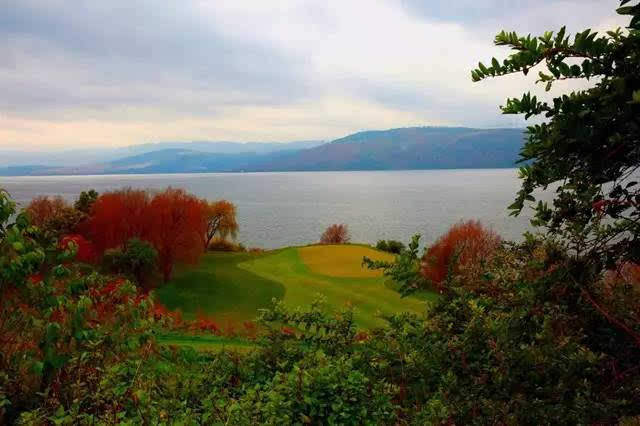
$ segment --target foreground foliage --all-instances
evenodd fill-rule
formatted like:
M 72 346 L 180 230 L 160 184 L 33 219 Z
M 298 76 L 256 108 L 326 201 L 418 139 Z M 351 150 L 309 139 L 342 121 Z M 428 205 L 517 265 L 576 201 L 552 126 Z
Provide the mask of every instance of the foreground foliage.
M 554 242 L 531 238 L 521 245 L 504 244 L 482 267 L 482 275 L 463 268 L 448 277 L 447 291 L 423 316 L 403 314 L 387 317 L 388 326 L 366 332 L 358 329 L 353 308 L 330 313 L 321 298 L 306 309 L 289 309 L 282 301 L 261 312 L 255 350 L 199 352 L 189 348 L 158 345 L 154 331 L 168 327 L 149 299 L 136 294 L 134 286 L 122 280 L 112 280 L 71 261 L 74 252 L 38 245 L 37 230 L 21 215 L 15 224 L 5 227 L 0 252 L 2 300 L 1 332 L 4 350 L 0 358 L 0 402 L 2 421 L 32 424 L 152 423 L 215 424 L 471 424 L 610 423 L 640 415 L 640 353 L 637 346 L 581 297 L 581 285 L 571 279 L 572 259 Z M 629 301 L 640 297 L 640 285 L 624 276 L 616 276 L 603 283 L 599 303 L 618 316 L 640 314 Z M 5 199 L 0 205 L 11 206 Z

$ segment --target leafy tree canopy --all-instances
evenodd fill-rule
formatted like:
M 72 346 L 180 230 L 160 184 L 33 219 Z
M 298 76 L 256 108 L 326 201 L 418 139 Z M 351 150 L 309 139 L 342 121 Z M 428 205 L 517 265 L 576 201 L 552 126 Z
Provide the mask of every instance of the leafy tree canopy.
M 515 73 L 538 71 L 538 80 L 548 91 L 558 82 L 566 80 L 583 80 L 592 83 L 591 87 L 558 96 L 547 102 L 530 93 L 508 100 L 501 108 L 504 114 L 523 114 L 526 118 L 539 117 L 543 122 L 527 127 L 528 138 L 521 152 L 521 160 L 527 164 L 520 169 L 522 187 L 510 208 L 515 216 L 519 214 L 527 203 L 536 201 L 535 189 L 546 189 L 554 183 L 555 195 L 551 206 L 541 201 L 537 202 L 534 224 L 548 227 L 552 234 L 560 235 L 568 241 L 575 252 L 598 267 L 611 267 L 621 260 L 640 261 L 640 189 L 637 170 L 640 162 L 640 5 L 630 0 L 621 0 L 617 13 L 631 17 L 628 28 L 613 30 L 601 35 L 587 28 L 571 37 L 563 28 L 556 32 L 546 32 L 538 37 L 503 31 L 495 37 L 495 45 L 511 47 L 513 53 L 502 62 L 493 57 L 489 66 L 481 63 L 471 73 L 473 81 Z
M 86 191 L 82 191 L 79 196 L 79 197 L 74 204 L 74 208 L 86 214 L 89 214 L 93 205 L 99 196 L 98 192 L 93 189 Z

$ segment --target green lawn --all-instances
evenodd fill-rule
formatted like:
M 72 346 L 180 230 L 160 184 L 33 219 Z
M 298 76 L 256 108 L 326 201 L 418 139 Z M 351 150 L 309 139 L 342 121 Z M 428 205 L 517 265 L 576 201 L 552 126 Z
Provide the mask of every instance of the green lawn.
M 217 351 L 226 350 L 244 353 L 248 352 L 257 346 L 253 342 L 237 338 L 231 338 L 207 335 L 186 335 L 173 333 L 163 334 L 158 336 L 158 342 L 163 345 L 172 346 L 189 346 L 200 351 Z
M 241 321 L 254 319 L 257 314 L 258 309 L 269 307 L 273 298 L 282 299 L 285 291 L 284 286 L 279 282 L 267 279 L 239 268 L 237 264 L 255 259 L 255 255 L 244 253 L 231 253 L 218 252 L 206 254 L 197 266 L 190 265 L 182 267 L 176 270 L 174 279 L 156 290 L 157 299 L 171 310 L 181 310 L 183 315 L 187 319 L 194 319 L 198 313 L 202 313 L 222 323 L 226 321 Z
M 365 246 L 351 245 L 292 247 L 259 254 L 229 253 L 208 253 L 198 266 L 180 268 L 171 282 L 156 291 L 158 299 L 170 309 L 180 309 L 186 318 L 195 317 L 199 311 L 223 323 L 227 319 L 237 321 L 252 320 L 257 314 L 258 309 L 270 307 L 272 298 L 283 300 L 289 307 L 308 306 L 320 293 L 327 298 L 328 306 L 335 309 L 350 305 L 356 308 L 356 318 L 359 325 L 368 328 L 385 324 L 378 315 L 406 311 L 423 312 L 428 300 L 434 300 L 437 296 L 430 292 L 402 299 L 399 295 L 378 271 L 368 271 L 361 266 L 363 256 L 381 259 L 390 259 L 390 255 Z

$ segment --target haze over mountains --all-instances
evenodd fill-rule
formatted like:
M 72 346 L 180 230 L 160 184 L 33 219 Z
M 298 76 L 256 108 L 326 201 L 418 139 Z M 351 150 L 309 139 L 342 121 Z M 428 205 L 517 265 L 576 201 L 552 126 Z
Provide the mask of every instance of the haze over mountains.
M 196 150 L 204 152 L 229 154 L 252 153 L 266 153 L 283 150 L 300 149 L 315 147 L 326 142 L 319 141 L 303 141 L 282 143 L 274 142 L 234 142 L 222 141 L 166 142 L 148 143 L 123 147 L 111 148 L 95 148 L 49 151 L 37 151 L 36 152 L 0 149 L 0 167 L 31 165 L 36 164 L 50 166 L 63 166 L 95 164 L 121 159 L 125 157 L 167 149 L 175 149 Z
M 29 175 L 172 173 L 287 171 L 380 170 L 466 168 L 505 168 L 514 166 L 523 143 L 523 129 L 478 129 L 459 127 L 412 127 L 377 131 L 364 131 L 327 143 L 319 141 L 306 141 L 286 143 L 184 142 L 168 142 L 139 145 L 109 150 L 73 151 L 58 154 L 8 153 L 0 152 L 4 168 L 0 168 L 0 176 Z M 20 161 L 21 157 L 30 161 Z

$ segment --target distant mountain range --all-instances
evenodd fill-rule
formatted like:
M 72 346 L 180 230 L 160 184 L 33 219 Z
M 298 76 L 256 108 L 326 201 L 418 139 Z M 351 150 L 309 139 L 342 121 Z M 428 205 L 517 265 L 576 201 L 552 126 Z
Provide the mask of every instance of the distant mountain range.
M 87 165 L 113 161 L 130 156 L 168 149 L 176 149 L 193 150 L 211 153 L 229 154 L 260 153 L 264 154 L 284 150 L 295 150 L 311 148 L 325 143 L 325 141 L 267 142 L 257 142 L 196 141 L 192 142 L 160 142 L 112 148 L 92 148 L 35 152 L 0 149 L 0 167 L 13 167 L 17 165 L 36 164 L 50 166 L 62 166 L 67 167 L 73 164 L 80 165 Z
M 522 129 L 478 129 L 458 127 L 413 127 L 378 131 L 361 132 L 327 143 L 308 141 L 287 143 L 173 142 L 147 144 L 118 149 L 103 155 L 102 160 L 76 165 L 65 164 L 17 165 L 0 168 L 0 176 L 31 175 L 164 173 L 290 171 L 387 170 L 465 168 L 505 168 L 514 166 L 524 141 Z

